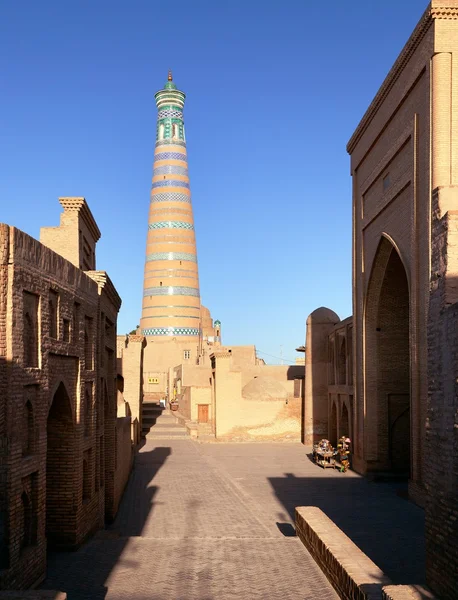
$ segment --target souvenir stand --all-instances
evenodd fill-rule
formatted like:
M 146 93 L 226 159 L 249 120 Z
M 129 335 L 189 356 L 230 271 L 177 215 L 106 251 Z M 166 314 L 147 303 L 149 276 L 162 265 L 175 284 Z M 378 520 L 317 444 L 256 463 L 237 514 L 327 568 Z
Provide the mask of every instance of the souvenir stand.
M 320 465 L 324 468 L 335 468 L 336 461 L 335 460 L 335 451 L 331 444 L 330 444 L 329 440 L 323 439 L 313 446 L 313 458 L 316 464 Z
M 342 436 L 338 441 L 336 450 L 327 439 L 323 439 L 313 446 L 313 458 L 314 462 L 324 468 L 338 468 L 342 472 L 346 472 L 350 466 L 350 447 L 351 441 L 347 436 Z
M 340 472 L 346 472 L 350 465 L 350 447 L 351 441 L 348 437 L 342 436 L 338 441 L 337 448 L 337 452 L 338 460 L 340 464 Z

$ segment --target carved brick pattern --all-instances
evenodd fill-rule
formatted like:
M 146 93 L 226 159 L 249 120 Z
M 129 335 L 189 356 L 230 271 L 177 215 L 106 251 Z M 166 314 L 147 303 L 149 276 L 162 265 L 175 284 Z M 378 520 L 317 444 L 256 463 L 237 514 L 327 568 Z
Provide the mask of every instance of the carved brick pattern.
M 181 208 L 167 207 L 169 208 L 152 208 L 152 215 L 156 216 L 161 215 L 172 216 L 170 215 L 176 214 L 185 215 L 192 218 L 192 209 L 190 208 L 183 209 Z

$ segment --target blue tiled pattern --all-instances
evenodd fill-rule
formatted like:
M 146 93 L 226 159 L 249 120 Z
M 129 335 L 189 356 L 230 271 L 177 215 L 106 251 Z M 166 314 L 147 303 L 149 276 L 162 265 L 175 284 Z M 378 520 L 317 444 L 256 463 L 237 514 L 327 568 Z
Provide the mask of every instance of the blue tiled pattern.
M 164 140 L 157 141 L 155 145 L 155 147 L 159 147 L 169 145 L 174 145 L 186 147 L 186 142 L 178 140 L 166 139 L 162 139 Z
M 170 160 L 178 160 L 187 161 L 187 157 L 186 154 L 175 152 L 162 152 L 155 155 L 154 158 L 155 161 Z
M 188 169 L 180 166 L 172 165 L 163 165 L 165 166 L 156 167 L 153 171 L 153 177 L 157 175 L 172 174 L 176 174 L 186 176 L 188 176 Z
M 153 181 L 152 188 L 153 189 L 160 187 L 184 187 L 188 189 L 190 187 L 188 182 L 186 182 L 179 180 L 162 180 L 164 181 L 154 182 Z
M 165 327 L 161 328 L 150 328 L 142 329 L 142 335 L 152 335 L 175 336 L 179 335 L 190 336 L 198 336 L 201 331 L 197 328 L 173 327 Z
M 172 252 L 161 252 L 159 253 L 155 253 L 147 255 L 146 260 L 147 261 L 162 260 L 182 260 L 186 261 L 197 262 L 197 258 L 196 255 L 190 253 Z
M 182 111 L 174 109 L 163 109 L 158 111 L 158 120 L 165 118 L 174 118 L 183 119 L 183 115 Z
M 184 286 L 156 286 L 154 287 L 146 288 L 144 291 L 143 296 L 145 296 L 180 295 L 200 297 L 199 290 L 195 288 Z
M 191 203 L 191 197 L 187 194 L 176 192 L 160 192 L 151 196 L 151 202 L 182 202 Z
M 172 228 L 181 229 L 194 230 L 193 224 L 181 221 L 159 221 L 157 222 L 151 223 L 147 226 L 149 230 L 153 230 L 165 228 Z

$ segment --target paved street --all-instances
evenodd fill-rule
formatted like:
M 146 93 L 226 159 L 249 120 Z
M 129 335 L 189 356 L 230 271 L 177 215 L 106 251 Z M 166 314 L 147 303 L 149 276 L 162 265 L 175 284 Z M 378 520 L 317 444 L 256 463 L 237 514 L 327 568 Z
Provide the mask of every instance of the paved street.
M 313 560 L 296 537 L 292 526 L 294 505 L 318 505 L 349 535 L 396 581 L 420 582 L 423 569 L 422 511 L 396 495 L 393 487 L 386 484 L 372 484 L 350 472 L 344 475 L 330 470 L 323 471 L 308 460 L 304 447 L 299 444 L 199 444 L 189 439 L 148 440 L 139 454 L 116 521 L 109 530 L 99 533 L 76 553 L 53 555 L 49 559 L 48 578 L 41 587 L 67 591 L 69 600 L 103 599 L 116 600 L 121 598 L 165 600 L 176 599 L 280 599 L 329 600 L 337 596 Z

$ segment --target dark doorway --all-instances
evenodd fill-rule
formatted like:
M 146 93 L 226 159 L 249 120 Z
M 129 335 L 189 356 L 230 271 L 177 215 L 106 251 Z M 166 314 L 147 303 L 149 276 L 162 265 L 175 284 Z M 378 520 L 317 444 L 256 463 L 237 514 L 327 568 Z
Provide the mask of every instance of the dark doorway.
M 331 410 L 330 423 L 329 440 L 334 447 L 337 443 L 337 416 L 336 403 L 334 399 L 331 402 Z
M 367 407 L 368 443 L 373 445 L 379 469 L 391 471 L 408 476 L 410 472 L 410 363 L 409 292 L 407 276 L 402 260 L 394 247 L 387 239 L 383 238 L 375 260 L 369 287 L 366 315 L 366 347 Z
M 347 407 L 345 403 L 343 403 L 342 408 L 342 412 L 340 421 L 339 436 L 340 437 L 344 436 L 347 437 L 351 438 L 351 435 L 349 419 L 349 415 Z
M 54 395 L 47 422 L 47 452 L 46 475 L 46 533 L 49 549 L 74 547 L 76 530 L 75 499 L 75 453 L 74 449 L 75 437 L 70 399 L 63 383 L 61 383 Z

